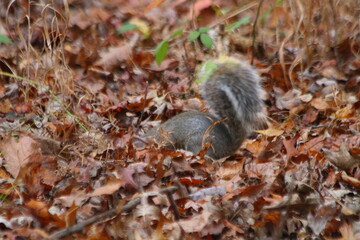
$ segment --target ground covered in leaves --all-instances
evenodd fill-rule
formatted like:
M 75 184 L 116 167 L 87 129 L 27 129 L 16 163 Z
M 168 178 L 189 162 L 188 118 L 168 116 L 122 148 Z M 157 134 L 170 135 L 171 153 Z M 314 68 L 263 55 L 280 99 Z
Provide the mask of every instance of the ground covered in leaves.
M 360 29 L 358 1 L 305 1 L 244 1 L 196 0 L 156 1 L 108 0 L 30 1 L 1 0 L 0 8 L 0 239 L 285 239 L 360 239 Z M 179 113 L 191 109 L 206 110 L 195 81 L 195 71 L 201 63 L 221 55 L 237 56 L 253 62 L 263 80 L 269 127 L 253 134 L 234 155 L 220 161 L 213 162 L 187 152 L 160 148 L 155 144 L 137 148 L 132 142 L 155 125 Z

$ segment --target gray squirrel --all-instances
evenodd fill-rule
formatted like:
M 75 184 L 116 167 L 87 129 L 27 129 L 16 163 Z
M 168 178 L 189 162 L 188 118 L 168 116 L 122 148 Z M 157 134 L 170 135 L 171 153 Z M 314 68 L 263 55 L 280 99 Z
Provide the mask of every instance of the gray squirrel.
M 142 137 L 154 137 L 155 141 L 162 147 L 177 149 L 183 149 L 195 153 L 199 153 L 202 149 L 207 148 L 205 156 L 215 160 L 225 157 L 232 154 L 238 149 L 246 137 L 257 127 L 264 126 L 266 119 L 263 109 L 263 103 L 261 96 L 263 90 L 260 83 L 260 77 L 252 67 L 243 61 L 232 57 L 222 57 L 215 61 L 214 67 L 211 73 L 208 72 L 207 80 L 201 86 L 201 94 L 209 109 L 210 113 L 195 111 L 185 112 L 177 115 L 149 131 L 149 132 Z

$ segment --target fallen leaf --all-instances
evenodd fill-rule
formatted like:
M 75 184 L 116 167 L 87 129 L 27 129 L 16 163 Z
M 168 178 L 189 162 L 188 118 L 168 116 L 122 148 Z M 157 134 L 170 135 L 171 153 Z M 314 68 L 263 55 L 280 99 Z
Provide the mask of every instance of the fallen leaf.
M 310 94 L 306 94 L 299 96 L 299 97 L 301 101 L 306 103 L 310 102 L 313 98 L 312 94 L 308 93 Z
M 243 230 L 238 226 L 225 219 L 226 220 L 223 220 L 224 225 L 229 228 L 241 234 L 243 234 L 246 232 Z
M 355 112 L 355 108 L 354 110 L 351 105 L 347 105 L 347 106 L 338 110 L 334 113 L 334 116 L 338 118 L 348 118 L 352 116 Z
M 279 136 L 283 134 L 284 132 L 283 130 L 275 128 L 275 126 L 274 125 L 270 125 L 268 129 L 264 130 L 256 130 L 255 132 L 262 134 L 266 136 Z
M 235 176 L 236 176 L 242 173 L 245 161 L 243 160 L 232 163 L 227 163 L 225 162 L 217 172 L 216 175 L 218 175 L 221 179 L 226 180 L 228 180 Z
M 315 108 L 311 107 L 307 109 L 306 112 L 303 116 L 302 120 L 303 124 L 307 125 L 308 124 L 313 123 L 318 117 L 319 112 Z
M 338 70 L 338 69 L 333 66 L 328 66 L 322 70 L 322 75 L 326 78 L 338 80 L 345 80 L 346 78 L 343 73 Z
M 119 180 L 112 180 L 111 182 L 104 185 L 100 187 L 95 189 L 89 196 L 93 197 L 95 196 L 108 195 L 112 194 L 120 188 L 122 184 L 122 180 L 121 179 Z
M 284 139 L 283 142 L 284 145 L 287 153 L 286 159 L 286 163 L 287 162 L 294 156 L 298 154 L 298 150 L 295 147 L 295 145 L 300 136 L 299 131 L 294 137 L 288 140 Z
M 310 102 L 311 106 L 312 106 L 321 111 L 324 111 L 329 108 L 329 106 L 327 102 L 322 98 L 316 98 L 314 99 Z
M 358 240 L 359 238 L 360 237 L 357 229 L 354 229 L 351 223 L 349 224 L 345 222 L 340 228 L 339 230 L 342 236 L 342 239 L 347 240 Z
M 346 182 L 352 186 L 358 189 L 360 189 L 360 180 L 357 179 L 347 175 L 346 172 L 343 171 L 341 174 L 341 178 Z
M 325 154 L 325 157 L 334 165 L 342 170 L 348 171 L 352 171 L 354 168 L 359 166 L 360 161 L 360 157 L 358 156 L 352 156 L 349 151 L 345 143 L 341 143 L 339 152 L 333 152 L 329 150 L 324 148 L 323 150 Z
M 210 202 L 205 202 L 205 204 L 202 204 L 202 208 L 203 208 L 202 212 L 191 217 L 185 220 L 181 220 L 180 219 L 179 224 L 183 229 L 186 233 L 201 232 L 203 236 L 209 234 L 219 234 L 221 233 L 224 226 L 220 223 L 218 221 L 222 219 L 223 219 L 223 217 L 221 213 L 221 209 L 214 205 Z M 218 223 L 214 226 L 213 224 L 214 222 Z M 215 228 L 215 226 L 220 226 L 220 228 Z
M 0 150 L 5 158 L 6 159 L 4 167 L 15 179 L 18 175 L 21 167 L 28 163 L 29 159 L 31 155 L 40 153 L 41 152 L 40 148 L 34 140 L 30 137 L 24 134 L 20 134 L 18 141 L 12 136 L 8 136 L 4 139 L 2 144 L 0 146 Z
M 131 52 L 131 48 L 127 45 L 128 44 L 116 47 L 111 47 L 104 51 L 100 52 L 101 59 L 95 64 L 97 64 L 102 66 L 106 69 L 108 69 L 114 67 L 124 61 L 127 60 Z
M 287 109 L 289 110 L 293 108 L 298 106 L 301 102 L 300 99 L 301 91 L 297 89 L 293 89 L 291 90 L 290 90 L 283 95 L 278 96 L 276 99 L 276 107 L 279 109 Z M 280 89 L 276 89 L 278 90 L 278 94 L 282 94 L 281 93 Z M 274 90 L 276 90 L 275 88 Z

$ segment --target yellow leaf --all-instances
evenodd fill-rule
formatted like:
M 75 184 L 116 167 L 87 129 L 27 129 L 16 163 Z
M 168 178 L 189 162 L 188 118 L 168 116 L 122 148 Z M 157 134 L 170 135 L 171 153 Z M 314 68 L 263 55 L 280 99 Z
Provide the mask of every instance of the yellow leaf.
M 284 132 L 284 131 L 280 129 L 276 129 L 271 126 L 269 126 L 271 127 L 265 130 L 256 130 L 255 132 L 262 134 L 266 136 L 279 136 L 283 134 Z
M 151 31 L 147 22 L 144 21 L 136 18 L 133 18 L 128 22 L 137 26 L 138 26 L 138 30 L 146 37 L 149 37 L 151 33 Z

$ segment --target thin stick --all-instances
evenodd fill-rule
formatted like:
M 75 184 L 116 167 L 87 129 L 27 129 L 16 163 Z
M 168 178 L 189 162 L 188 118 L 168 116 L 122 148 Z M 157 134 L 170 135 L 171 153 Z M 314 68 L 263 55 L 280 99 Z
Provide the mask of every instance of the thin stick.
M 140 117 L 138 120 L 136 126 L 137 124 L 135 131 L 136 132 L 138 131 L 140 127 L 141 121 L 143 117 L 144 112 L 146 105 L 148 90 L 148 86 L 149 84 L 147 80 L 146 82 L 146 86 L 144 96 L 144 101 Z
M 139 204 L 140 204 L 142 196 L 141 196 L 132 200 L 127 203 L 121 208 L 114 208 L 102 213 L 98 214 L 94 216 L 89 219 L 74 225 L 68 228 L 60 230 L 52 234 L 47 238 L 50 239 L 59 239 L 74 233 L 79 232 L 85 229 L 85 227 L 91 224 L 109 219 L 116 216 L 119 213 L 123 213 L 128 212 L 133 209 Z M 165 188 L 164 188 L 157 192 L 148 192 L 143 195 L 148 196 L 161 193 L 162 194 L 166 194 L 171 193 L 177 190 L 177 187 L 173 186 Z
M 260 2 L 257 9 L 257 12 L 255 20 L 252 31 L 252 52 L 251 65 L 253 65 L 254 58 L 255 52 L 255 47 L 256 31 L 256 26 L 257 24 L 260 11 L 263 1 L 264 0 L 260 0 Z
M 177 222 L 180 218 L 180 214 L 178 210 L 177 206 L 171 192 L 167 192 L 166 195 L 172 207 L 174 212 L 175 219 Z
M 240 13 L 245 11 L 257 5 L 258 4 L 255 0 L 254 2 L 248 4 L 244 6 L 240 7 L 237 9 L 231 12 L 219 20 L 209 25 L 210 28 L 212 28 L 219 24 L 220 24 L 228 19 L 233 17 L 239 14 Z M 261 5 L 263 0 L 261 0 L 260 6 Z

